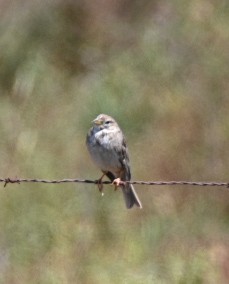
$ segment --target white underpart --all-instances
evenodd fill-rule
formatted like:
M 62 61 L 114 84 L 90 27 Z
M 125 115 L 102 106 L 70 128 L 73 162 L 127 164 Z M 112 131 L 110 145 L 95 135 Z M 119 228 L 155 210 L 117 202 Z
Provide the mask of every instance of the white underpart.
M 96 133 L 95 134 L 95 138 L 98 139 L 99 139 L 100 136 L 103 136 L 103 143 L 101 144 L 105 144 L 110 143 L 111 139 L 109 135 L 107 134 L 109 133 L 113 133 L 118 132 L 114 129 L 110 130 L 106 129 L 102 130 L 101 130 Z
M 95 139 L 94 143 L 96 143 L 96 139 L 98 142 L 98 140 L 102 140 L 100 147 L 98 147 L 96 151 L 90 151 L 93 159 L 98 166 L 104 171 L 111 171 L 114 175 L 116 172 L 121 166 L 118 154 L 117 153 L 114 149 L 114 141 L 116 137 L 120 134 L 116 129 L 112 128 L 110 129 L 105 129 L 97 131 L 94 135 Z M 107 134 L 112 133 L 114 134 L 111 136 Z M 100 137 L 101 136 L 104 138 L 100 139 L 99 139 Z

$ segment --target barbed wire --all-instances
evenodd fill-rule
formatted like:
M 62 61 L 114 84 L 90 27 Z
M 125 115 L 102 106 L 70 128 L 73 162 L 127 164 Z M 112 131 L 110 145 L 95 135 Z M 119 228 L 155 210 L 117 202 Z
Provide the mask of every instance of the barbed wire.
M 16 184 L 25 183 L 42 183 L 51 184 L 72 183 L 78 183 L 97 184 L 102 184 L 113 185 L 111 181 L 102 181 L 98 180 L 76 179 L 63 179 L 57 180 L 37 179 L 33 179 L 13 178 L 0 178 L 0 182 L 4 183 L 4 188 L 9 183 L 13 184 L 18 183 Z M 225 187 L 229 188 L 229 182 L 213 182 L 191 181 L 120 181 L 119 185 L 125 185 L 126 183 L 138 185 L 152 185 L 163 186 L 168 185 L 166 186 L 181 185 L 200 186 L 204 186 L 204 187 L 208 186 L 221 187 Z

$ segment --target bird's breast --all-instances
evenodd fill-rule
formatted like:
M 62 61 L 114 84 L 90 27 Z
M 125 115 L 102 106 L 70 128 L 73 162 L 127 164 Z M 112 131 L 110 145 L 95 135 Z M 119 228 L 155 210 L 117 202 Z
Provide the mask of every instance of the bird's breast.
M 121 167 L 120 158 L 116 150 L 115 144 L 114 143 L 114 139 L 112 139 L 112 135 L 106 131 L 103 130 L 98 132 L 94 134 L 93 140 L 91 142 L 89 147 L 89 151 L 91 155 L 92 158 L 97 165 L 101 169 L 104 171 L 110 171 L 114 173 L 119 171 Z

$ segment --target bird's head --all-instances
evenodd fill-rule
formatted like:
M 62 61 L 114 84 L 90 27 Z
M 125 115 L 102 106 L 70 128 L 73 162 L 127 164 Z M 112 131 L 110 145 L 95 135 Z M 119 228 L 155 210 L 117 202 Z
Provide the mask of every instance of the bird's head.
M 113 127 L 113 126 L 117 126 L 117 124 L 115 120 L 111 117 L 107 115 L 103 114 L 101 114 L 97 116 L 92 122 L 94 126 L 95 127 L 101 129 L 109 129 Z

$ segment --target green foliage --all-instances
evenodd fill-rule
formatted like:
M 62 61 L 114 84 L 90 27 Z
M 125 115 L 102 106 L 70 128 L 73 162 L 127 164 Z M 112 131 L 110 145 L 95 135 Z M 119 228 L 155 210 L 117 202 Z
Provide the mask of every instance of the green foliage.
M 128 142 L 134 180 L 228 180 L 229 157 L 228 80 L 229 6 L 227 2 L 197 1 L 97 1 L 20 1 L 11 5 L 2 0 L 0 24 L 0 159 L 0 173 L 1 177 L 56 178 L 99 178 L 100 172 L 91 162 L 85 146 L 85 137 L 93 119 L 100 113 L 113 115 L 122 127 Z M 121 192 L 113 192 L 108 186 L 102 198 L 95 186 L 80 184 L 45 185 L 25 183 L 10 185 L 0 191 L 0 283 L 228 283 L 228 235 L 229 231 L 228 206 L 228 190 L 214 188 L 172 187 L 136 187 L 144 209 L 126 210 Z

